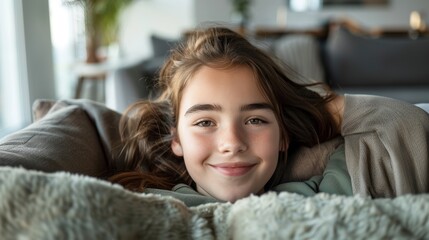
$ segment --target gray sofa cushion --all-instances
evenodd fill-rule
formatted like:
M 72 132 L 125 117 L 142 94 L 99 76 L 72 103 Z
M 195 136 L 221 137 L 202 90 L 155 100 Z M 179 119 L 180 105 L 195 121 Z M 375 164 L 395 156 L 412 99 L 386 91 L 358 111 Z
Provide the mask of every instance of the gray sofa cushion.
M 325 82 L 325 75 L 322 62 L 320 57 L 320 53 L 319 44 L 315 38 L 309 35 L 291 34 L 293 35 L 287 35 L 279 39 L 274 43 L 273 50 L 273 54 L 283 62 L 288 65 L 298 73 L 304 76 L 304 78 L 298 80 L 292 79 L 293 81 L 301 82 L 305 79 L 303 83 Z
M 155 35 L 151 35 L 150 38 L 153 50 L 153 56 L 157 57 L 161 56 L 162 57 L 166 57 L 169 53 L 170 49 L 175 47 L 178 43 L 181 40 L 172 39 L 168 39 L 164 37 L 157 35 L 153 34 Z
M 0 166 L 20 166 L 24 168 L 38 170 L 46 172 L 65 171 L 99 177 L 110 175 L 110 171 L 118 168 L 116 151 L 120 146 L 118 126 L 120 114 L 90 100 L 72 100 L 53 102 L 43 100 L 35 102 L 34 107 L 35 122 L 27 127 L 7 136 L 0 140 Z
M 332 87 L 337 88 L 352 86 L 357 86 L 361 87 L 370 86 L 416 86 L 429 84 L 429 38 L 423 38 L 415 40 L 407 38 L 377 38 L 369 37 L 353 34 L 345 28 L 341 26 L 331 31 L 326 44 L 326 64 L 328 77 Z
M 320 55 L 320 49 L 318 41 L 312 36 L 300 34 L 294 34 L 290 35 L 287 35 L 275 41 L 273 45 L 273 53 L 280 62 L 283 67 L 286 74 L 291 80 L 301 84 L 311 84 L 319 82 L 325 82 L 325 75 L 322 62 Z M 323 95 L 326 95 L 326 89 L 321 85 L 310 86 L 309 88 Z

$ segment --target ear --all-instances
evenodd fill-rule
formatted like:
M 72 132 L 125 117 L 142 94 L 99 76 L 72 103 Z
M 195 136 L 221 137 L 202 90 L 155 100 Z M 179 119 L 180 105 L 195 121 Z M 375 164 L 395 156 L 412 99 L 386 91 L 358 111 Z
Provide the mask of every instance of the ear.
M 177 133 L 177 129 L 175 128 L 174 127 L 171 131 L 173 138 L 171 144 L 171 148 L 173 152 L 176 156 L 183 157 L 183 152 L 179 137 Z

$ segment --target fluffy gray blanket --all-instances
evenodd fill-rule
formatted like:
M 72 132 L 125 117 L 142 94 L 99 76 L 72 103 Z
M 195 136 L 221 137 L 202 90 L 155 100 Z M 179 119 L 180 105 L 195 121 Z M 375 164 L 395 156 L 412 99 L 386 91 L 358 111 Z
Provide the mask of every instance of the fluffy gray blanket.
M 258 197 L 253 196 L 240 200 L 233 204 L 227 203 L 208 204 L 189 208 L 177 199 L 149 194 L 132 193 L 119 186 L 93 178 L 63 173 L 44 173 L 17 168 L 1 167 L 0 172 L 0 232 L 3 239 L 291 239 L 363 239 L 374 238 L 378 239 L 407 238 L 429 239 L 429 195 L 410 195 L 398 197 L 394 199 L 380 199 L 374 200 L 358 197 L 345 197 L 323 194 L 307 198 L 296 194 L 284 193 L 279 194 L 269 193 Z

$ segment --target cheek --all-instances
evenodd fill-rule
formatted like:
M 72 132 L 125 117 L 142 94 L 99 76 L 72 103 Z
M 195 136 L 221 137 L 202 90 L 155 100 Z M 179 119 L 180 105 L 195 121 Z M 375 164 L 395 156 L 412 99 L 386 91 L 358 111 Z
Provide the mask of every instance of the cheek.
M 206 160 L 210 158 L 212 151 L 211 145 L 211 141 L 204 137 L 193 135 L 189 133 L 181 137 L 183 153 L 183 157 L 184 161 L 187 171 L 191 177 L 195 182 L 202 182 L 206 178 L 206 174 L 204 164 Z
M 265 148 L 264 155 L 268 169 L 267 169 L 270 174 L 266 176 L 270 179 L 274 173 L 276 168 L 277 168 L 279 158 L 280 146 L 280 136 L 279 131 L 276 131 L 269 135 L 264 139 L 264 143 L 260 143 L 262 144 L 260 145 L 265 144 Z
M 194 134 L 188 130 L 189 131 L 183 131 L 180 135 L 180 139 L 183 151 L 183 155 L 186 165 L 191 164 L 196 164 L 204 161 L 210 155 L 212 147 L 213 141 L 209 137 L 198 134 Z
M 270 131 L 263 134 L 256 136 L 251 136 L 252 142 L 253 150 L 255 154 L 259 156 L 263 160 L 267 167 L 269 172 L 274 172 L 277 165 L 280 149 L 280 136 L 278 131 Z

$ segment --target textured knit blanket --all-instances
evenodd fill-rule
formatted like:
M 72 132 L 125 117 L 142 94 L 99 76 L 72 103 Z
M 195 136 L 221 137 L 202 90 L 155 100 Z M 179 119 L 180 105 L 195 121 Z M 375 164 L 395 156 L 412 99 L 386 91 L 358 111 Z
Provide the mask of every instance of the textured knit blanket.
M 292 239 L 387 239 L 396 238 L 429 239 L 429 195 L 410 195 L 398 197 L 394 199 L 380 199 L 374 200 L 358 197 L 346 197 L 322 194 L 311 197 L 304 197 L 296 194 L 284 193 L 278 194 L 270 193 L 259 196 L 251 196 L 233 203 L 223 203 L 207 204 L 196 207 L 188 208 L 181 201 L 168 197 L 130 192 L 117 185 L 93 178 L 63 173 L 45 173 L 16 168 L 2 167 L 0 171 L 0 231 L 2 239 Z

